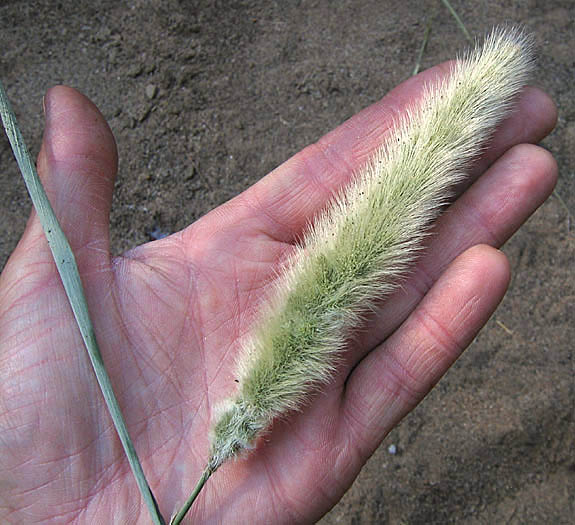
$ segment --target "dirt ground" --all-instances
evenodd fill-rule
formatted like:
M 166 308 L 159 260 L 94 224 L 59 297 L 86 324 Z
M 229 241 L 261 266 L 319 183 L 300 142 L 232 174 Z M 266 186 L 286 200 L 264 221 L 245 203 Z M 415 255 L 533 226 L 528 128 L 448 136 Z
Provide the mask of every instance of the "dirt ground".
M 119 143 L 120 169 L 111 219 L 113 247 L 117 253 L 164 233 L 177 231 L 256 181 L 284 160 L 384 94 L 411 74 L 427 22 L 433 27 L 421 67 L 425 68 L 452 57 L 466 45 L 462 34 L 440 0 L 294 1 L 190 1 L 164 0 L 38 1 L 0 0 L 0 72 L 32 151 L 38 152 L 42 130 L 41 98 L 47 88 L 59 82 L 74 86 L 93 99 L 108 119 Z M 571 523 L 575 512 L 575 297 L 575 37 L 575 3 L 571 0 L 487 0 L 480 2 L 452 1 L 471 34 L 477 35 L 502 22 L 522 23 L 536 35 L 540 61 L 534 83 L 548 91 L 560 107 L 557 130 L 542 144 L 555 155 L 561 171 L 556 193 L 505 246 L 515 276 L 504 302 L 471 347 L 423 403 L 385 440 L 341 502 L 321 520 L 322 525 L 365 523 L 397 524 L 462 523 Z M 5 137 L 0 138 L 0 268 L 4 264 L 24 228 L 31 206 Z

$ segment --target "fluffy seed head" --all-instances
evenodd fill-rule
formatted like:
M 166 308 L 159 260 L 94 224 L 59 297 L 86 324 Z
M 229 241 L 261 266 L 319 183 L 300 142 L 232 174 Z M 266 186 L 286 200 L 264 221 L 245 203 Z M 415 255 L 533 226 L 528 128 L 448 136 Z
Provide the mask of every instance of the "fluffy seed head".
M 375 302 L 396 288 L 419 251 L 429 226 L 449 197 L 451 187 L 465 176 L 465 171 L 485 146 L 494 129 L 509 113 L 532 68 L 531 40 L 516 29 L 496 29 L 485 39 L 483 46 L 472 51 L 456 62 L 446 79 L 427 87 L 421 100 L 397 122 L 394 135 L 355 176 L 350 184 L 339 193 L 309 227 L 295 253 L 273 285 L 268 304 L 262 308 L 261 320 L 245 342 L 238 366 L 239 388 L 235 396 L 222 404 L 213 426 L 209 469 L 213 471 L 225 460 L 252 446 L 257 436 L 269 426 L 272 420 L 300 407 L 314 387 L 330 378 L 349 334 Z

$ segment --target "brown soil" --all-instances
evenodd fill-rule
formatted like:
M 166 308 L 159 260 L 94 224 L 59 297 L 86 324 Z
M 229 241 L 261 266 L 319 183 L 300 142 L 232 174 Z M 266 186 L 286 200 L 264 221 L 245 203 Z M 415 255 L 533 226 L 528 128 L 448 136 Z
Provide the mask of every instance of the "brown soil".
M 155 234 L 174 232 L 249 186 L 285 159 L 388 91 L 411 74 L 427 21 L 433 26 L 422 67 L 453 57 L 466 41 L 440 1 L 393 0 L 343 1 L 208 1 L 146 0 L 83 2 L 76 0 L 1 1 L 0 6 L 0 75 L 8 90 L 31 150 L 38 151 L 42 130 L 41 96 L 48 87 L 61 82 L 78 88 L 94 100 L 110 122 L 119 143 L 121 161 L 111 221 L 114 251 L 119 252 L 151 239 Z M 325 525 L 339 523 L 571 523 L 575 512 L 575 274 L 575 86 L 575 3 L 571 0 L 489 0 L 482 2 L 451 2 L 475 36 L 502 22 L 521 22 L 535 34 L 541 55 L 535 83 L 550 92 L 561 110 L 557 130 L 543 143 L 557 158 L 561 174 L 557 192 L 505 246 L 515 277 L 506 299 L 466 354 L 423 403 L 386 439 L 342 501 L 321 521 Z M 24 227 L 31 206 L 5 138 L 0 138 L 0 268 L 13 249 Z

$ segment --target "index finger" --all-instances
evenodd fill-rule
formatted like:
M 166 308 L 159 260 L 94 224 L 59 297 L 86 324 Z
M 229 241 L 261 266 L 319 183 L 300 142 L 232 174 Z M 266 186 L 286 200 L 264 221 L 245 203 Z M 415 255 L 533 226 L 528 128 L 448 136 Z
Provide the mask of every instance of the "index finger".
M 300 237 L 307 224 L 327 203 L 336 191 L 348 182 L 356 171 L 370 158 L 391 132 L 400 115 L 409 107 L 414 105 L 422 95 L 426 86 L 437 82 L 449 73 L 451 63 L 447 62 L 434 67 L 402 83 L 378 102 L 366 108 L 320 139 L 292 157 L 231 202 L 245 209 L 260 231 L 279 241 L 290 243 Z M 518 101 L 516 111 L 499 128 L 489 146 L 470 172 L 469 183 L 503 153 L 514 145 L 525 142 L 536 143 L 549 133 L 554 126 L 556 118 L 556 110 L 554 104 L 546 94 L 535 88 L 527 88 Z

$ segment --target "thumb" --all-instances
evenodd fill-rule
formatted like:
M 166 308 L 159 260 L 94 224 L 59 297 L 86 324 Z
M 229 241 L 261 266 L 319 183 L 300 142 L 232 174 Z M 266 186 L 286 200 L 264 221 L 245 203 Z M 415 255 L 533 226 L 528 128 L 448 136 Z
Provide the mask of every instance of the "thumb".
M 60 86 L 50 89 L 44 99 L 46 122 L 42 146 L 38 159 L 38 173 L 60 224 L 73 250 L 82 274 L 109 264 L 109 215 L 115 178 L 117 170 L 117 149 L 112 133 L 104 118 L 94 104 L 79 92 L 69 87 Z M 17 251 L 22 250 L 29 257 L 41 257 L 48 248 L 38 217 L 33 212 Z

